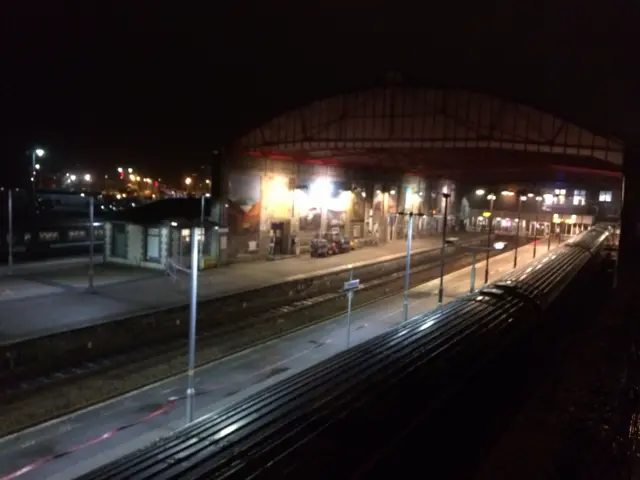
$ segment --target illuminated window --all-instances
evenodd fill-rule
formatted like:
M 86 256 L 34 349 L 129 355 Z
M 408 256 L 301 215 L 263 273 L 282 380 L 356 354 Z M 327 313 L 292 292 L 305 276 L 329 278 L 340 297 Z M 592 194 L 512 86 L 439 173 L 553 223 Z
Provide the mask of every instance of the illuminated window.
M 573 197 L 573 205 L 585 205 L 586 201 L 586 191 L 584 190 L 574 190 Z
M 554 192 L 554 203 L 557 204 L 563 205 L 565 202 L 566 190 L 564 189 L 555 189 Z
M 610 191 L 600 191 L 599 194 L 599 201 L 602 202 L 611 202 L 612 200 L 612 192 Z

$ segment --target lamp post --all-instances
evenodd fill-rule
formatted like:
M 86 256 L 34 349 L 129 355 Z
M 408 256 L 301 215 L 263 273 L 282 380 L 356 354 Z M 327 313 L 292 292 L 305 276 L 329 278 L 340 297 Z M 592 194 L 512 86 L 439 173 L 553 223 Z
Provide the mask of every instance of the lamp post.
M 89 261 L 88 284 L 88 289 L 89 293 L 94 293 L 94 277 L 95 273 L 94 268 L 94 214 L 95 207 L 93 195 L 89 195 Z
M 513 268 L 517 268 L 518 254 L 519 240 L 519 236 L 521 221 L 521 215 L 522 203 L 527 200 L 527 195 L 518 195 L 518 216 L 516 230 L 516 238 L 514 255 L 514 259 Z
M 35 195 L 36 187 L 36 178 L 35 180 L 36 172 L 40 169 L 40 165 L 37 163 L 36 159 L 45 155 L 45 151 L 40 148 L 36 148 L 31 151 L 31 158 L 32 162 L 31 167 L 31 176 L 33 185 L 34 193 Z M 40 177 L 38 174 L 38 183 Z
M 442 238 L 441 257 L 440 268 L 440 278 L 438 294 L 438 301 L 439 305 L 443 305 L 443 298 L 444 292 L 443 283 L 444 279 L 445 259 L 446 239 L 446 235 L 448 216 L 448 205 L 449 199 L 451 195 L 448 193 L 442 193 L 445 202 L 444 209 L 443 225 Z
M 14 239 L 13 230 L 13 197 L 12 188 L 9 188 L 8 191 L 8 249 L 8 272 L 10 276 L 12 274 L 13 262 L 13 243 Z
M 188 346 L 188 365 L 187 380 L 186 403 L 186 410 L 187 424 L 191 423 L 194 417 L 195 381 L 194 377 L 195 363 L 196 339 L 197 305 L 198 267 L 199 262 L 198 259 L 199 254 L 198 239 L 198 235 L 195 223 L 191 228 L 191 283 L 190 316 Z
M 495 198 L 496 200 L 496 195 L 492 193 L 487 196 L 487 198 L 489 201 L 489 214 L 487 217 L 488 227 L 487 248 L 486 255 L 485 276 L 484 283 L 487 284 L 489 280 L 489 267 L 491 248 L 491 242 L 492 218 L 492 214 Z
M 398 212 L 399 216 L 407 215 L 409 219 L 407 231 L 407 249 L 405 267 L 404 290 L 403 313 L 403 321 L 407 321 L 409 317 L 409 301 L 410 279 L 411 260 L 412 248 L 413 227 L 414 217 L 421 217 L 425 214 L 409 212 L 410 213 L 402 212 Z
M 542 201 L 542 197 L 541 196 L 537 196 L 535 197 L 536 203 L 535 221 L 534 230 L 534 239 L 533 252 L 533 256 L 534 260 L 536 258 L 537 244 L 537 233 L 539 217 L 539 210 L 540 202 Z

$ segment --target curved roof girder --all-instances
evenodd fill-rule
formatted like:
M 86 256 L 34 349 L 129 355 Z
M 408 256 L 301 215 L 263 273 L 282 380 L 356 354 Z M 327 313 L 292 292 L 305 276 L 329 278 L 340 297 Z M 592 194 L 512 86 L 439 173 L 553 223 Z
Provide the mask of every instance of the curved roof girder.
M 451 148 L 488 148 L 592 157 L 606 161 L 618 167 L 622 165 L 624 144 L 620 141 L 600 136 L 554 116 L 531 107 L 470 91 L 396 87 L 374 89 L 323 99 L 276 117 L 241 138 L 238 145 L 244 149 L 282 151 L 317 151 L 341 149 L 397 148 L 410 149 Z

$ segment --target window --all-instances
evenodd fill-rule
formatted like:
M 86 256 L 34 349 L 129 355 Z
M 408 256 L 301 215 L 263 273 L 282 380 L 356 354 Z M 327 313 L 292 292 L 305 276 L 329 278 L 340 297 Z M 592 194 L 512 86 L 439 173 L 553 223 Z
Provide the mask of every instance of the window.
M 599 194 L 599 201 L 602 202 L 611 202 L 612 200 L 612 192 L 610 191 L 600 191 Z
M 146 238 L 146 261 L 153 262 L 160 262 L 161 258 L 161 233 L 159 228 L 148 228 Z
M 574 190 L 573 197 L 573 205 L 579 206 L 584 205 L 585 205 L 586 201 L 586 191 L 584 190 Z
M 127 259 L 127 233 L 126 224 L 117 222 L 112 224 L 112 239 L 111 256 L 119 258 Z
M 565 202 L 566 190 L 564 189 L 555 189 L 554 192 L 554 204 L 558 204 L 563 205 Z

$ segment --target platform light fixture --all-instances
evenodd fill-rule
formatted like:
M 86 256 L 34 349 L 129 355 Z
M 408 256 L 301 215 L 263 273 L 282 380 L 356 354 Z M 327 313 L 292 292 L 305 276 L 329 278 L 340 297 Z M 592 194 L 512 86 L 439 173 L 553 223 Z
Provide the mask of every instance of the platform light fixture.
M 476 195 L 481 196 L 485 194 L 485 190 L 481 189 L 477 189 L 475 192 Z

